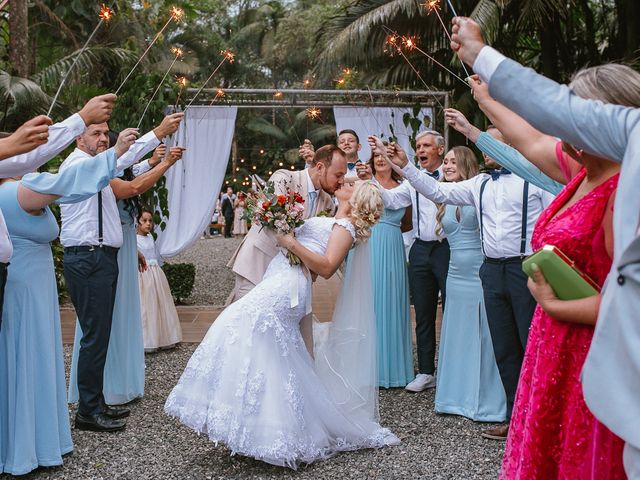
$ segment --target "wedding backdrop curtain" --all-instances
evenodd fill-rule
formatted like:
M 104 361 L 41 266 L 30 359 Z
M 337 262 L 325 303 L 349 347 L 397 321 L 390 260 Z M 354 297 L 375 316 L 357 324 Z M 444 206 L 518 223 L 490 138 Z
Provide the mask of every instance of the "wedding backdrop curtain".
M 222 185 L 228 162 L 235 125 L 237 107 L 212 106 L 193 108 L 186 111 L 185 118 L 175 135 L 167 142 L 167 146 L 176 145 L 186 148 L 183 157 L 166 173 L 166 185 L 168 192 L 169 217 L 165 220 L 167 224 L 164 232 L 157 228 L 158 236 L 157 244 L 163 257 L 175 256 L 192 245 L 202 234 L 211 220 L 215 206 L 216 199 Z
M 374 134 L 386 141 L 392 135 L 390 125 L 392 125 L 397 141 L 412 159 L 414 151 L 411 147 L 409 137 L 412 132 L 411 128 L 404 125 L 403 118 L 404 114 L 408 113 L 413 116 L 411 107 L 367 107 L 335 106 L 334 111 L 337 132 L 346 129 L 352 129 L 358 134 L 362 147 L 359 157 L 362 161 L 368 161 L 371 155 L 367 140 L 368 135 Z M 419 119 L 424 121 L 425 117 L 429 119 L 426 123 L 430 126 L 434 111 L 430 108 L 422 108 L 418 115 Z M 428 128 L 423 126 L 421 130 Z

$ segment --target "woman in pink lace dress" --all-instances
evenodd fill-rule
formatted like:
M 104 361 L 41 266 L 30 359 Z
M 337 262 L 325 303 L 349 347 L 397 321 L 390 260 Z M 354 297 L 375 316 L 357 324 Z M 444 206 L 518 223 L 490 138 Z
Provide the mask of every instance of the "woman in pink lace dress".
M 501 479 L 625 479 L 622 462 L 623 442 L 592 416 L 583 399 L 580 374 L 593 336 L 600 296 L 574 301 L 558 300 L 539 270 L 534 281 L 530 281 L 530 289 L 539 304 L 533 319 L 523 364 L 501 472 Z M 549 244 L 557 247 L 576 263 L 577 267 L 602 286 L 612 264 L 612 208 L 619 175 L 617 166 L 611 162 L 573 151 L 568 145 L 564 147 L 584 165 L 538 220 L 532 239 L 532 246 L 537 249 Z M 560 163 L 565 160 L 559 155 Z

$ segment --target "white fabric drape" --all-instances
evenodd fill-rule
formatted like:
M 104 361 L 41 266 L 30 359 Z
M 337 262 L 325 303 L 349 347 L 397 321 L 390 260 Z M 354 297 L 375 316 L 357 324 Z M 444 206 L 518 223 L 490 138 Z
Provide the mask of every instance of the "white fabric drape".
M 178 145 L 186 148 L 182 159 L 166 173 L 166 184 L 168 191 L 169 218 L 165 220 L 167 224 L 163 232 L 158 227 L 158 246 L 163 257 L 172 257 L 190 247 L 200 236 L 210 222 L 215 207 L 216 199 L 222 185 L 228 162 L 235 125 L 237 107 L 214 106 L 188 109 L 184 120 L 173 138 L 168 141 L 167 145 Z
M 409 137 L 412 132 L 411 128 L 404 125 L 403 118 L 404 114 L 408 113 L 413 116 L 411 107 L 370 107 L 336 106 L 334 110 L 336 125 L 336 131 L 339 132 L 344 129 L 352 129 L 358 134 L 362 147 L 358 157 L 363 161 L 368 161 L 371 155 L 370 149 L 367 142 L 367 136 L 374 134 L 387 141 L 391 134 L 390 124 L 392 125 L 399 144 L 409 153 L 411 158 L 414 152 L 410 144 Z M 429 108 L 422 108 L 418 116 L 425 124 L 431 125 L 431 120 L 424 122 L 425 117 L 429 119 L 433 119 L 433 110 Z M 420 130 L 428 128 L 423 126 Z

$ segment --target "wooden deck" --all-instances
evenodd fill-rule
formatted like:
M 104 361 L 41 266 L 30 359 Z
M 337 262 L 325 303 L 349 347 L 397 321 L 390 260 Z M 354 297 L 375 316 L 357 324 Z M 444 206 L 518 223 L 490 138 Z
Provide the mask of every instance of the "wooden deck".
M 223 309 L 223 306 L 177 306 L 183 333 L 183 343 L 200 343 L 209 328 Z M 325 322 L 330 321 L 332 317 L 334 304 L 341 286 L 341 280 L 335 275 L 330 280 L 318 278 L 313 287 L 313 311 L 318 321 Z M 63 343 L 68 344 L 73 343 L 75 328 L 75 311 L 71 308 L 61 308 L 61 316 Z M 442 316 L 441 309 L 439 307 L 436 329 L 436 334 L 438 338 Z M 411 314 L 412 324 L 415 325 L 415 317 L 413 307 L 411 307 Z

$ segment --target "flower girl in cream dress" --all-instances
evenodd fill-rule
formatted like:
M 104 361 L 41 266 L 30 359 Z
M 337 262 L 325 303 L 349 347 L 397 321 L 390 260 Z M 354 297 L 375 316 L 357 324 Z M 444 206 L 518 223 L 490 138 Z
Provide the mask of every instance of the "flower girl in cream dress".
M 144 256 L 146 265 L 143 263 L 140 268 L 139 277 L 140 299 L 145 352 L 155 351 L 160 348 L 172 347 L 182 341 L 182 333 L 178 316 L 166 277 L 161 267 L 162 260 L 151 233 L 153 229 L 153 221 L 152 214 L 148 210 L 142 209 L 138 218 L 137 235 L 137 249 Z

